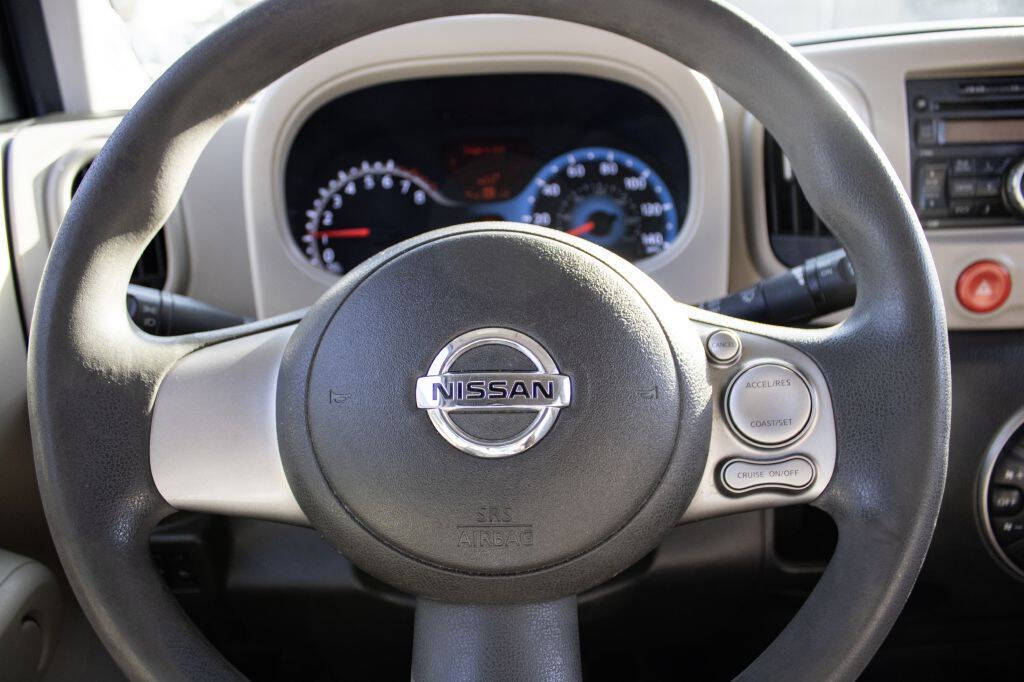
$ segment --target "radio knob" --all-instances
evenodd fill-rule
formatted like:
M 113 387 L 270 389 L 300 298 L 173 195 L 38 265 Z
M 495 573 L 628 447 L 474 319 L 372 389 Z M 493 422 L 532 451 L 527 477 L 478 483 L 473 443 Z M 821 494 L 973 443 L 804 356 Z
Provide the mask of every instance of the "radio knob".
M 1011 166 L 1005 178 L 1004 193 L 1007 203 L 1013 212 L 1024 217 L 1024 158 L 1021 158 Z

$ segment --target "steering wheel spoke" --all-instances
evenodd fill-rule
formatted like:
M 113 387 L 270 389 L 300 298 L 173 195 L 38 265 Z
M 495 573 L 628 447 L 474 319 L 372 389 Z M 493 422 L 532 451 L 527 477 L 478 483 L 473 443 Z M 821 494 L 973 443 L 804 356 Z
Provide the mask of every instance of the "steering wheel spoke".
M 303 525 L 308 523 L 285 477 L 278 446 L 276 422 L 278 372 L 285 347 L 295 328 L 290 324 L 205 345 L 181 358 L 171 367 L 159 385 L 153 408 L 150 436 L 150 462 L 154 483 L 164 499 L 177 509 L 265 519 Z
M 680 520 L 684 522 L 756 509 L 812 502 L 821 495 L 831 480 L 836 464 L 836 433 L 832 398 L 826 379 L 812 357 L 782 338 L 790 338 L 797 330 L 752 324 L 712 313 L 685 308 L 698 330 L 708 356 L 708 378 L 713 390 L 713 423 L 709 453 L 700 486 Z

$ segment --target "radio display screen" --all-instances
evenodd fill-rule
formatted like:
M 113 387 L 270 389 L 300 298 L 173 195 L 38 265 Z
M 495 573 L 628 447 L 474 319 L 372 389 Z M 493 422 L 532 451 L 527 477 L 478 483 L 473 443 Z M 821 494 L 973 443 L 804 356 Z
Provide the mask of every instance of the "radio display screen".
M 944 121 L 944 144 L 975 144 L 1024 142 L 1024 117 L 1014 119 L 948 119 Z

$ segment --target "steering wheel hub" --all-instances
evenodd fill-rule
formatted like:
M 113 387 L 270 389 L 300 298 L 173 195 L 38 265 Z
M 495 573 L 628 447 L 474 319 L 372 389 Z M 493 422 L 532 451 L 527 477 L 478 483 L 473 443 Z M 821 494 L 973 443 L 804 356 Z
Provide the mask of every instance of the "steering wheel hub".
M 278 430 L 286 472 L 309 519 L 350 556 L 366 550 L 377 575 L 400 555 L 415 574 L 440 572 L 470 580 L 515 576 L 574 564 L 618 534 L 633 538 L 633 550 L 601 562 L 596 572 L 573 569 L 575 584 L 619 571 L 654 546 L 637 542 L 631 526 L 641 512 L 671 526 L 695 491 L 708 447 L 711 412 L 700 339 L 640 271 L 607 253 L 549 230 L 484 223 L 438 232 L 398 246 L 351 273 L 317 303 L 294 334 L 278 382 Z

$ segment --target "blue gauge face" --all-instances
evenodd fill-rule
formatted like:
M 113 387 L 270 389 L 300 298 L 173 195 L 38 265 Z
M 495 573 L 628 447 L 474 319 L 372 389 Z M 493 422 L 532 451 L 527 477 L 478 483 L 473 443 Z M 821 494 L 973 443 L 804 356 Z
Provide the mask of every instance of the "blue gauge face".
M 518 218 L 524 222 L 559 229 L 599 244 L 630 260 L 656 255 L 668 247 L 678 235 L 680 226 L 676 206 L 665 182 L 642 160 L 623 151 L 604 147 L 587 147 L 570 151 L 547 163 L 531 182 L 527 201 L 530 208 Z

